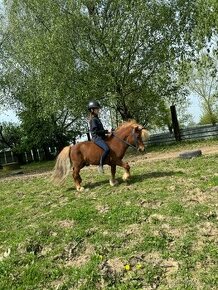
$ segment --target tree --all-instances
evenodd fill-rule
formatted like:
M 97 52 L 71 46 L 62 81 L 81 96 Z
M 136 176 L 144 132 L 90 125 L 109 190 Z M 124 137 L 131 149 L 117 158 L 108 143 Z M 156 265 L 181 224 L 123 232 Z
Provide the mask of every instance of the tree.
M 190 68 L 190 80 L 188 84 L 189 90 L 190 88 L 190 93 L 194 93 L 200 98 L 203 110 L 203 115 L 200 123 L 208 122 L 215 125 L 217 121 L 217 112 L 218 101 L 217 97 L 218 91 L 218 78 L 217 74 L 218 68 L 218 62 L 216 56 L 211 52 L 210 54 L 202 53 L 198 61 L 193 63 Z
M 204 104 L 202 107 L 202 114 L 200 118 L 199 124 L 203 125 L 208 124 L 216 125 L 214 124 L 218 123 L 218 106 L 216 106 L 216 108 L 212 111 L 214 112 L 208 112 L 208 109 L 206 105 Z
M 12 123 L 3 122 L 0 126 L 0 148 L 3 149 L 7 148 L 13 149 L 19 147 L 21 143 L 21 138 L 22 134 L 21 133 L 21 129 L 19 126 Z
M 151 116 L 148 112 L 153 110 L 154 115 L 159 108 L 159 104 L 164 97 L 168 97 L 173 94 L 177 95 L 180 88 L 175 80 L 178 59 L 182 60 L 186 55 L 188 58 L 187 41 L 191 34 L 189 33 L 194 24 L 193 18 L 187 16 L 192 13 L 193 6 L 181 5 L 181 1 L 176 3 L 157 2 L 155 1 L 151 2 L 139 1 L 136 3 L 125 1 L 120 4 L 120 1 L 114 1 L 112 5 L 109 1 L 103 1 L 98 4 L 92 4 L 87 5 L 87 14 L 85 20 L 89 29 L 84 31 L 85 41 L 82 52 L 87 50 L 87 43 L 89 43 L 91 50 L 91 54 L 87 53 L 86 63 L 90 63 L 90 54 L 91 56 L 91 63 L 98 69 L 94 69 L 92 76 L 96 80 L 95 84 L 99 87 L 105 86 L 101 89 L 111 104 L 118 110 L 124 120 L 133 117 L 143 123 L 147 123 Z M 90 44 L 90 30 L 91 32 L 92 41 Z M 104 80 L 99 76 L 99 72 L 104 78 Z M 143 111 L 143 117 L 138 113 Z M 92 87 L 93 91 L 98 89 Z
M 14 154 L 17 158 L 20 163 L 23 163 L 22 153 L 23 151 L 22 145 L 24 134 L 23 130 L 22 129 L 19 125 L 12 123 L 8 122 L 4 122 L 0 124 L 0 150 L 9 149 L 11 149 Z
M 121 1 L 62 1 L 40 0 L 26 1 L 5 1 L 7 10 L 7 18 L 4 22 L 3 62 L 4 74 L 2 81 L 6 96 L 14 100 L 18 107 L 18 111 L 32 114 L 32 103 L 38 102 L 39 109 L 37 118 L 48 119 L 52 116 L 57 119 L 66 110 L 72 119 L 81 118 L 86 110 L 86 104 L 89 98 L 95 97 L 102 100 L 104 104 L 119 112 L 123 119 L 134 118 L 144 124 L 152 124 L 156 116 L 164 113 L 162 104 L 172 96 L 185 100 L 180 97 L 183 84 L 178 81 L 185 60 L 195 56 L 193 48 L 198 42 L 198 49 L 202 48 L 215 33 L 217 28 L 216 1 L 179 1 Z M 205 13 L 211 16 L 205 18 Z
M 25 144 L 26 151 L 27 150 L 40 148 L 44 148 L 45 154 L 47 154 L 46 158 L 50 159 L 48 147 L 56 147 L 59 152 L 64 146 L 70 145 L 77 136 L 82 134 L 81 131 L 83 127 L 80 122 L 76 119 L 71 119 L 68 111 L 63 112 L 59 112 L 59 114 L 54 114 L 47 117 L 41 117 L 37 113 L 37 107 L 31 108 L 30 107 L 19 115 L 22 122 L 22 127 L 26 135 Z M 31 114 L 34 110 L 35 114 Z
M 19 110 L 23 110 L 31 100 L 37 100 L 40 105 L 41 115 L 47 118 L 47 116 L 68 110 L 72 118 L 81 117 L 85 111 L 88 99 L 95 97 L 103 101 L 105 105 L 117 109 L 123 119 L 134 118 L 143 123 L 149 123 L 152 115 L 160 109 L 161 100 L 173 95 L 177 96 L 182 86 L 177 81 L 180 63 L 190 56 L 192 41 L 191 31 L 195 25 L 195 5 L 186 2 L 176 1 L 102 1 L 85 1 L 15 0 L 9 3 L 5 2 L 7 9 L 7 23 L 4 28 L 7 41 L 3 45 L 4 71 L 4 83 L 9 97 L 15 100 Z
M 172 132 L 173 134 L 173 129 L 172 116 L 170 108 L 171 106 L 175 105 L 172 100 L 172 102 L 170 103 L 164 102 L 160 105 L 162 106 L 160 109 L 159 114 L 155 115 L 152 129 L 160 129 L 164 130 L 167 128 L 171 134 Z M 189 101 L 188 100 L 185 102 L 177 103 L 176 106 L 176 110 L 180 128 L 181 128 L 193 122 L 191 114 L 187 111 L 189 105 Z
M 198 47 L 199 51 L 200 50 L 208 46 L 208 44 L 211 45 L 213 41 L 217 42 L 218 24 L 218 2 L 215 0 L 210 0 L 206 1 L 202 0 L 197 0 L 196 3 L 196 11 L 195 16 L 196 20 L 196 24 L 195 28 L 193 32 L 195 42 Z M 217 51 L 217 46 L 215 50 Z

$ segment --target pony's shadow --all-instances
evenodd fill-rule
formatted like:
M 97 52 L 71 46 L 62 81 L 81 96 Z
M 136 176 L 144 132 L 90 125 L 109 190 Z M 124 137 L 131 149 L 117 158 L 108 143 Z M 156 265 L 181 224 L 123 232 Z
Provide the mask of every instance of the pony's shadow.
M 132 175 L 131 178 L 130 183 L 135 183 L 142 182 L 146 179 L 160 178 L 165 177 L 169 177 L 181 175 L 183 175 L 185 174 L 181 171 L 154 171 L 156 172 L 151 172 L 142 174 Z
M 154 171 L 156 172 L 151 172 L 147 173 L 131 175 L 131 178 L 127 181 L 123 181 L 121 177 L 116 177 L 116 179 L 118 182 L 118 186 L 122 184 L 131 184 L 138 183 L 142 182 L 147 179 L 151 179 L 156 178 L 156 179 L 164 177 L 169 177 L 181 175 L 184 175 L 184 172 L 180 171 Z M 83 184 L 85 187 L 86 188 L 92 189 L 96 188 L 100 186 L 109 185 L 109 182 L 107 178 L 104 179 L 106 180 L 97 181 L 90 183 L 92 182 L 86 182 Z M 77 189 L 71 187 L 66 190 L 69 191 L 75 190 Z

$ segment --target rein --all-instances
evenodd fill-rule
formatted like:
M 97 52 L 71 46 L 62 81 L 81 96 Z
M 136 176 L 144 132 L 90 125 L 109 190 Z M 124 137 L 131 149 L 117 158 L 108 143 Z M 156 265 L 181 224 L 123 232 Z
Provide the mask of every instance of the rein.
M 112 136 L 113 136 L 127 145 L 137 150 L 138 150 L 138 146 L 135 146 L 124 140 L 114 134 L 114 132 L 112 132 Z M 138 142 L 136 136 L 135 138 L 135 133 L 134 135 L 134 140 L 136 145 L 138 145 Z

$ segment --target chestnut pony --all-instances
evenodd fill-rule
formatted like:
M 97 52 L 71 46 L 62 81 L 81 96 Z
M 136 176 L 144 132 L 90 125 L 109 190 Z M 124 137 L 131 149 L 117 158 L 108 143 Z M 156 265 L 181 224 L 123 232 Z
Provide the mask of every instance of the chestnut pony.
M 138 124 L 134 121 L 129 121 L 121 124 L 110 136 L 106 138 L 106 142 L 110 149 L 110 153 L 105 163 L 111 166 L 111 174 L 110 185 L 113 186 L 118 182 L 115 180 L 116 166 L 120 166 L 124 168 L 125 171 L 123 176 L 123 180 L 129 179 L 130 175 L 130 167 L 128 163 L 122 161 L 123 158 L 128 147 L 130 146 L 140 151 L 144 151 L 144 145 L 143 141 L 148 140 L 148 131 L 142 126 Z M 91 141 L 86 141 L 77 144 L 64 147 L 57 157 L 53 175 L 53 180 L 57 182 L 61 182 L 65 180 L 72 167 L 72 173 L 76 188 L 78 191 L 82 191 L 84 189 L 81 185 L 82 180 L 80 176 L 80 171 L 84 166 L 93 165 L 99 165 L 99 161 L 103 150 Z

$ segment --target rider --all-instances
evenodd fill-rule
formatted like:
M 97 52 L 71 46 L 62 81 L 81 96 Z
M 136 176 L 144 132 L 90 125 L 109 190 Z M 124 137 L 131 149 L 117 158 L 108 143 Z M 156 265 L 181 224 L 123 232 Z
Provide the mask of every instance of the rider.
M 98 116 L 99 115 L 99 111 L 101 107 L 99 103 L 99 102 L 92 100 L 94 101 L 90 101 L 88 105 L 88 109 L 90 112 L 90 129 L 92 137 L 93 142 L 97 145 L 104 150 L 104 151 L 100 159 L 99 170 L 98 168 L 99 173 L 104 173 L 103 166 L 106 159 L 109 154 L 110 150 L 108 146 L 105 141 L 104 142 L 107 133 L 109 133 L 107 129 L 106 131 L 103 126 L 101 121 Z

